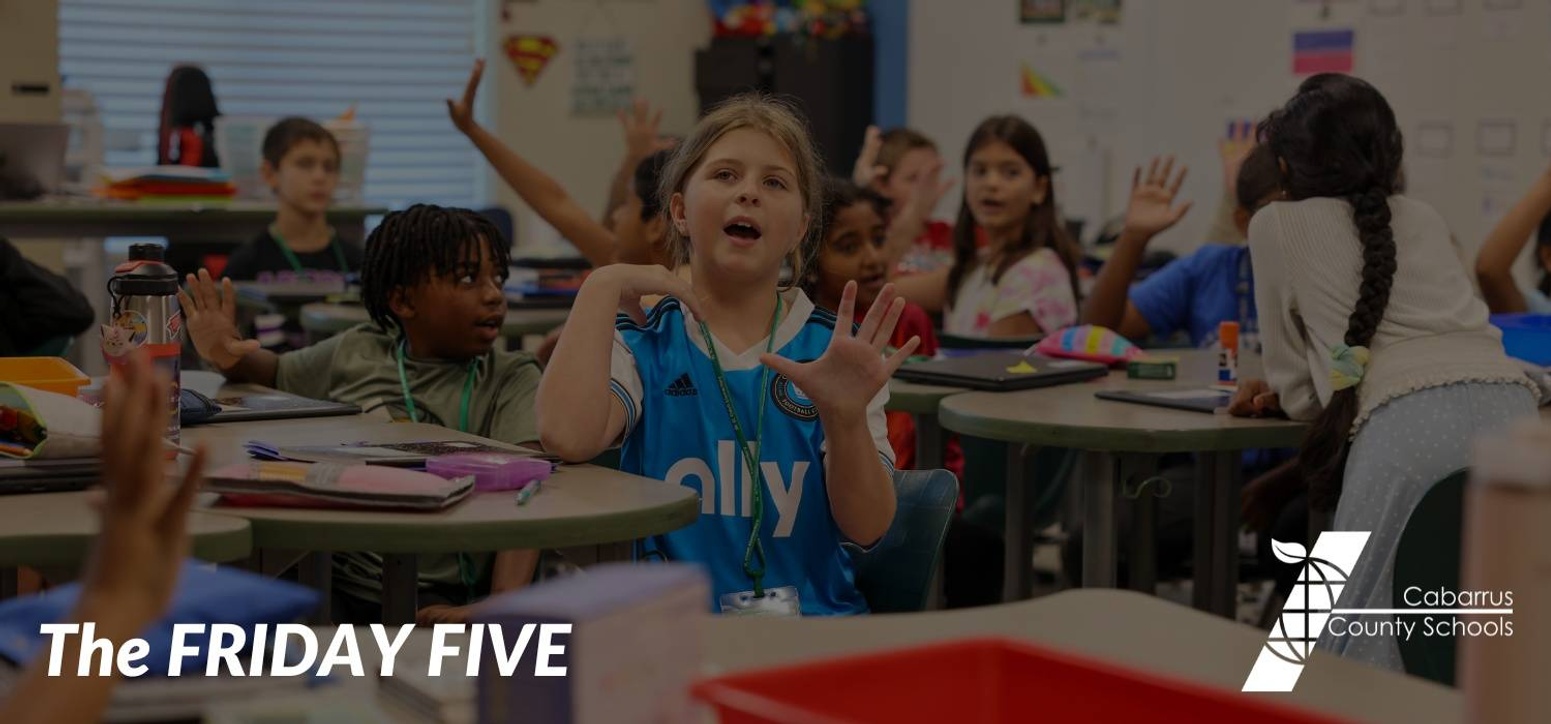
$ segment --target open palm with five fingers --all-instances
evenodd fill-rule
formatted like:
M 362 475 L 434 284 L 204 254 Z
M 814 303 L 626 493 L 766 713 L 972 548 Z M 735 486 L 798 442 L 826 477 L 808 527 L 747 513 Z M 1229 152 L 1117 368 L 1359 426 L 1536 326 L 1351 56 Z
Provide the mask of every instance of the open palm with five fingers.
M 1173 175 L 1174 158 L 1170 156 L 1161 160 L 1156 157 L 1152 159 L 1145 177 L 1140 166 L 1135 170 L 1132 188 L 1124 219 L 1124 225 L 1127 230 L 1143 236 L 1150 237 L 1170 228 L 1185 216 L 1191 206 L 1190 202 L 1174 205 L 1175 201 L 1188 169 L 1182 165 L 1177 175 Z
M 184 317 L 185 326 L 199 356 L 223 371 L 229 370 L 239 363 L 244 356 L 262 348 L 257 340 L 244 340 L 235 322 L 237 305 L 234 286 L 229 279 L 223 279 L 219 289 L 207 270 L 201 269 L 197 275 L 187 275 L 187 289 L 179 292 L 178 297 Z
M 647 100 L 639 98 L 634 100 L 629 110 L 621 109 L 617 113 L 625 140 L 627 157 L 638 160 L 643 159 L 660 150 L 673 149 L 675 140 L 662 138 L 658 133 L 663 113 L 661 108 L 653 109 Z
M 761 355 L 761 362 L 791 380 L 813 401 L 821 416 L 836 419 L 853 419 L 866 415 L 868 405 L 893 374 L 919 345 L 920 337 L 914 337 L 886 359 L 882 356 L 903 311 L 905 300 L 897 296 L 892 285 L 884 286 L 859 328 L 853 325 L 857 284 L 853 281 L 847 284 L 837 309 L 835 330 L 826 352 L 816 360 L 801 363 L 773 354 Z

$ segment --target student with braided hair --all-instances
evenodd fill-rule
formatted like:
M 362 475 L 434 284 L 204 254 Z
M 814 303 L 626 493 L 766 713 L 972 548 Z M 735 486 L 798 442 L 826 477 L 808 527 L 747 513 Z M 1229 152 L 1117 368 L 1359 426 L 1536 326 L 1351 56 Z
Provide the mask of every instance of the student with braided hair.
M 188 332 L 200 356 L 232 381 L 256 383 L 306 397 L 358 404 L 368 415 L 440 425 L 510 444 L 536 446 L 539 438 L 533 407 L 541 372 L 531 354 L 505 351 L 496 346 L 507 309 L 502 289 L 509 265 L 509 244 L 489 221 L 473 211 L 418 205 L 388 214 L 367 239 L 362 275 L 363 299 L 372 320 L 307 348 L 277 355 L 242 337 L 234 323 L 235 295 L 229 278 L 219 288 L 206 270 L 188 277 L 188 291 L 179 294 Z M 538 560 L 536 551 L 510 551 L 492 557 L 487 554 L 427 555 L 420 558 L 419 622 L 461 621 L 467 604 L 486 593 L 519 587 L 530 580 Z M 368 553 L 347 553 L 334 556 L 335 623 L 368 623 L 380 620 L 381 557 Z
M 1277 157 L 1287 201 L 1273 202 L 1254 216 L 1248 233 L 1267 380 L 1242 382 L 1231 412 L 1243 415 L 1281 412 L 1312 425 L 1298 458 L 1315 508 L 1334 511 L 1333 530 L 1371 532 L 1364 553 L 1351 572 L 1340 605 L 1351 608 L 1390 608 L 1394 553 L 1412 509 L 1434 483 L 1468 465 L 1470 440 L 1536 413 L 1537 391 L 1522 369 L 1505 356 L 1502 343 L 1455 252 L 1444 220 L 1429 206 L 1398 194 L 1403 145 L 1393 112 L 1379 92 L 1361 79 L 1326 73 L 1306 79 L 1292 99 L 1260 125 L 1261 140 Z M 1394 637 L 1333 636 L 1327 630 L 1319 647 L 1395 671 L 1403 668 Z

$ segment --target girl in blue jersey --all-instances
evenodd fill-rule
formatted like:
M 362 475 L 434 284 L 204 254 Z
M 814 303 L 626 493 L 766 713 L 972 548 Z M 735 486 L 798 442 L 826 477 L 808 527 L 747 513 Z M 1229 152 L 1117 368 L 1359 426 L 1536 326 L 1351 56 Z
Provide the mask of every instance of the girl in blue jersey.
M 823 172 L 804 123 L 791 106 L 752 94 L 730 99 L 708 114 L 677 149 L 663 172 L 661 196 L 669 215 L 670 242 L 692 271 L 693 287 L 662 266 L 614 265 L 596 270 L 582 286 L 537 396 L 540 433 L 544 448 L 568 460 L 589 460 L 610 446 L 621 446 L 622 470 L 697 489 L 702 513 L 694 525 L 648 540 L 648 549 L 668 559 L 702 564 L 712 579 L 712 610 L 725 612 L 834 615 L 866 612 L 845 544 L 871 546 L 885 534 L 896 510 L 885 416 L 886 380 L 920 343 L 915 338 L 886 359 L 883 354 L 905 302 L 885 286 L 859 326 L 852 325 L 857 285 L 848 284 L 835 315 L 818 308 L 795 285 L 781 283 L 784 263 L 798 280 L 817 240 Z M 641 296 L 668 295 L 646 315 L 641 312 Z

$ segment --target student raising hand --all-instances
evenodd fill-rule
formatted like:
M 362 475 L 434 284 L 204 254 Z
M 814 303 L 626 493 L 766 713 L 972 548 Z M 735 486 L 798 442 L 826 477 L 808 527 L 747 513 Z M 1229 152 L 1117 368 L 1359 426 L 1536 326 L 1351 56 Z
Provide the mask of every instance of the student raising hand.
M 892 284 L 883 288 L 859 328 L 853 328 L 857 282 L 847 282 L 836 316 L 835 332 L 825 353 L 814 361 L 799 363 L 775 354 L 763 354 L 759 361 L 795 383 L 814 403 L 822 420 L 848 420 L 865 417 L 870 402 L 919 345 L 920 337 L 913 337 L 885 360 L 882 356 L 905 305 L 905 300 L 897 295 Z
M 70 622 L 95 623 L 95 636 L 113 641 L 115 649 L 163 614 L 171 599 L 182 564 L 189 551 L 187 515 L 202 478 L 205 459 L 203 447 L 196 452 L 177 484 L 168 485 L 162 426 L 144 424 L 145 420 L 166 419 L 171 384 L 154 369 L 143 350 L 134 351 L 122 375 L 111 377 L 105 388 L 102 415 L 102 464 L 106 493 L 101 512 L 101 527 Z M 48 656 L 37 657 L 9 698 L 0 708 L 0 722 L 96 722 L 107 704 L 114 677 L 47 676 Z M 61 672 L 77 671 L 79 647 L 65 646 L 59 663 Z
M 1153 157 L 1144 180 L 1141 167 L 1135 169 L 1131 193 L 1124 218 L 1124 230 L 1146 240 L 1176 224 L 1190 210 L 1191 202 L 1187 201 L 1176 206 L 1174 202 L 1188 172 L 1188 167 L 1181 166 L 1177 175 L 1171 178 L 1174 162 L 1173 156 L 1165 157 L 1161 170 L 1158 158 Z
M 188 334 L 199 356 L 224 372 L 235 368 L 247 354 L 259 351 L 261 347 L 259 341 L 243 339 L 235 320 L 237 306 L 234 287 L 230 279 L 223 279 L 219 289 L 207 270 L 201 269 L 197 275 L 189 274 L 186 279 L 187 289 L 179 291 L 178 297 Z

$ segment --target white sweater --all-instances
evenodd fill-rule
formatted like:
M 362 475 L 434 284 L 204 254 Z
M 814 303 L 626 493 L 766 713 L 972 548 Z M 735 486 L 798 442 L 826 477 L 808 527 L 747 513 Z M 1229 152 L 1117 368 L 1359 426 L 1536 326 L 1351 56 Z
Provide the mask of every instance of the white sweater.
M 1339 199 L 1314 198 L 1301 201 L 1272 203 L 1253 216 L 1249 237 L 1266 377 L 1288 415 L 1297 420 L 1312 420 L 1332 397 L 1330 348 L 1344 341 L 1349 316 L 1357 301 L 1363 263 L 1361 246 L 1349 203 Z M 1487 306 L 1478 298 L 1452 243 L 1446 223 L 1431 207 L 1400 195 L 1389 198 L 1398 261 L 1389 301 L 1370 347 L 1371 360 L 1358 391 L 1360 408 L 1352 430 L 1353 436 L 1373 410 L 1394 398 L 1421 389 L 1468 381 L 1519 383 L 1536 390 L 1521 368 L 1504 354 L 1500 331 L 1489 323 Z

